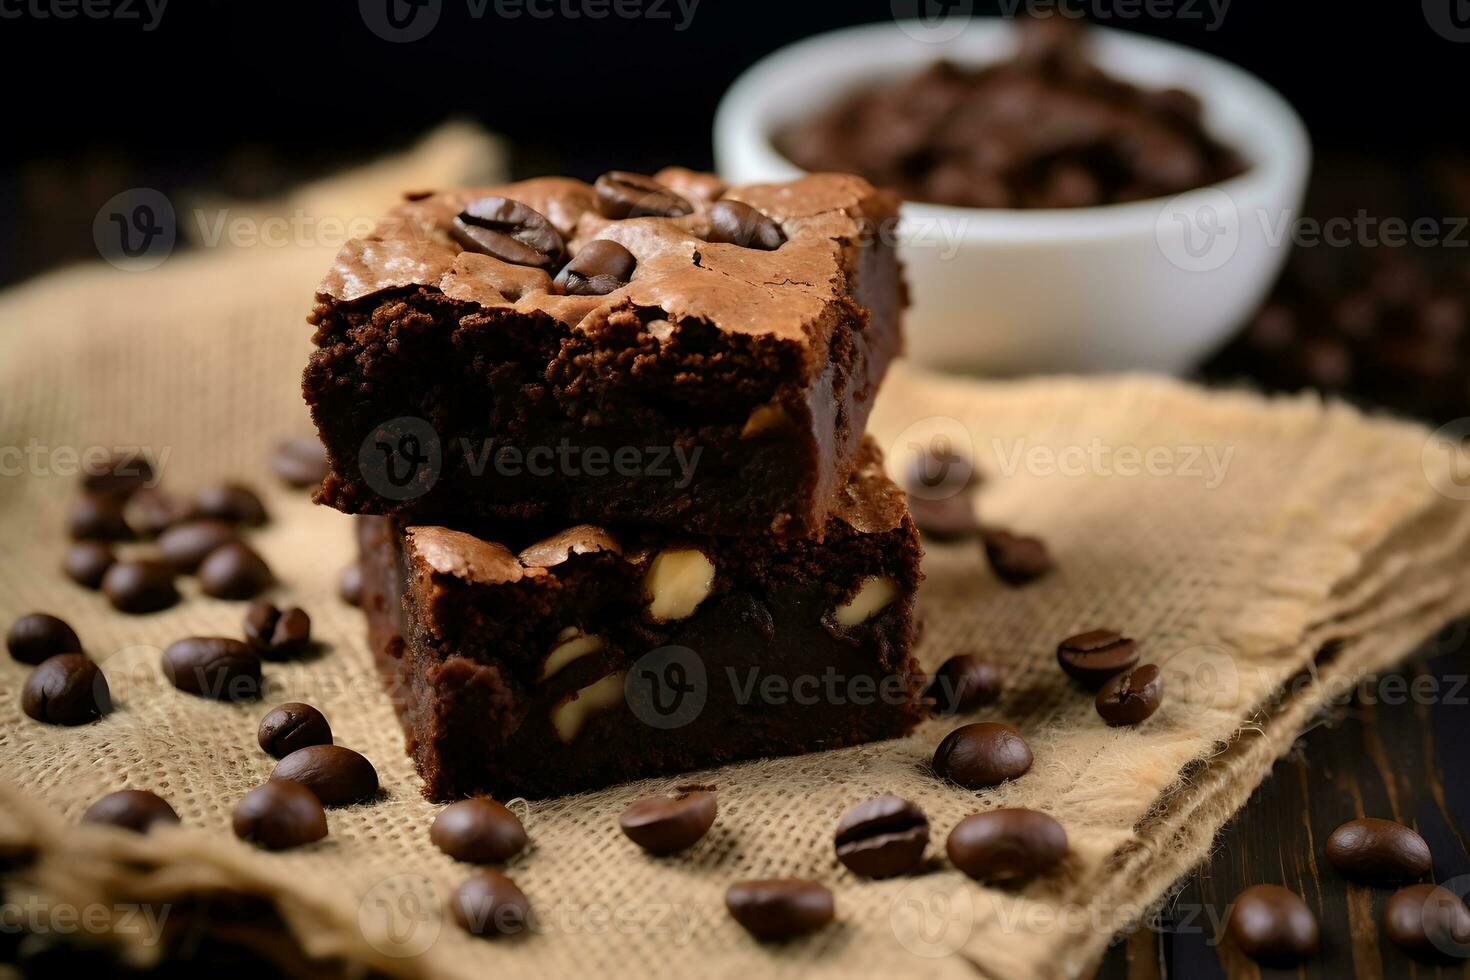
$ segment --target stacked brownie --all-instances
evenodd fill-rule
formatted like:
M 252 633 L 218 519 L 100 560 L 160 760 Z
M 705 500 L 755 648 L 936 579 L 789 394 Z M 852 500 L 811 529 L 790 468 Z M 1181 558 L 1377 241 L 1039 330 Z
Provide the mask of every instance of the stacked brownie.
M 904 291 L 890 240 L 898 202 L 857 177 L 818 174 L 785 184 L 727 188 L 711 176 L 671 167 L 652 178 L 613 171 L 592 185 L 556 177 L 464 191 L 411 195 L 367 237 L 346 244 L 318 291 L 304 391 L 331 462 L 318 501 L 362 516 L 359 533 L 369 634 L 431 799 L 477 794 L 543 796 L 751 757 L 802 752 L 905 734 L 921 717 L 922 676 L 911 655 L 920 547 L 904 501 L 863 430 L 878 385 L 899 347 Z

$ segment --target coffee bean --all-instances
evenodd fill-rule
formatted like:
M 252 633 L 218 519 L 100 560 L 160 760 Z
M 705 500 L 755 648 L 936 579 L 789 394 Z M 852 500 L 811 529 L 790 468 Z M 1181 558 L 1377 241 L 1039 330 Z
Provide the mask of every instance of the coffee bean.
M 786 241 L 786 237 L 776 222 L 751 206 L 732 200 L 721 200 L 712 205 L 709 211 L 709 232 L 706 239 L 713 243 L 726 243 L 744 247 L 769 251 L 777 249 Z
M 644 217 L 676 217 L 692 213 L 693 207 L 687 200 L 663 184 L 644 175 L 623 171 L 610 171 L 600 176 L 594 184 L 597 207 L 602 216 L 613 219 Z
M 286 660 L 300 655 L 310 647 L 310 617 L 298 607 L 290 607 L 283 611 L 267 601 L 260 600 L 251 604 L 244 618 L 244 633 L 248 644 L 267 660 Z
M 926 692 L 926 697 L 933 700 L 935 713 L 948 714 L 972 710 L 977 707 L 990 704 L 998 699 L 1002 685 L 1002 671 L 993 662 L 974 654 L 960 654 L 950 658 L 937 670 Z
M 207 595 L 223 599 L 250 599 L 271 586 L 274 580 L 272 573 L 262 558 L 246 544 L 237 541 L 224 544 L 210 553 L 199 566 L 197 573 L 202 591 Z
M 1446 963 L 1470 958 L 1470 911 L 1459 896 L 1443 886 L 1430 884 L 1417 884 L 1403 888 L 1390 897 L 1385 905 L 1383 919 L 1383 930 L 1388 939 L 1415 959 L 1430 963 Z
M 554 283 L 565 293 L 571 295 L 605 295 L 628 284 L 636 265 L 636 258 L 620 243 L 600 239 L 587 243 L 557 276 Z
M 835 832 L 835 846 L 838 859 L 855 874 L 872 878 L 885 878 L 903 874 L 916 868 L 921 861 L 931 833 L 927 817 L 917 805 L 893 795 L 883 795 L 851 807 L 840 819 Z
M 832 892 L 818 882 L 798 879 L 768 879 L 737 882 L 728 888 L 725 899 L 727 909 L 736 922 L 757 938 L 765 940 L 780 940 L 812 932 L 830 923 L 834 916 L 834 900 Z
M 1053 569 L 1054 563 L 1044 542 L 1037 538 L 1019 535 L 1003 530 L 988 530 L 984 536 L 984 549 L 992 571 L 1003 582 L 1012 586 L 1024 585 L 1045 575 Z
M 1228 927 L 1231 935 L 1242 952 L 1256 962 L 1273 967 L 1292 967 L 1310 958 L 1319 948 L 1319 930 L 1316 918 L 1303 900 L 1288 889 L 1275 885 L 1264 884 L 1250 887 L 1238 895 L 1230 911 Z
M 1432 857 L 1428 845 L 1418 833 L 1400 823 L 1376 818 L 1363 817 L 1343 823 L 1330 836 L 1325 847 L 1326 856 L 1339 873 L 1350 880 L 1371 884 L 1384 885 L 1411 882 L 1425 875 L 1431 869 Z
M 82 479 L 83 490 L 89 494 L 109 496 L 125 499 L 154 480 L 155 473 L 150 461 L 138 453 L 117 453 L 102 465 L 89 464 L 87 470 Z
M 235 835 L 239 838 L 270 850 L 283 850 L 305 845 L 324 838 L 327 833 L 327 822 L 321 801 L 306 787 L 298 783 L 272 780 L 248 792 L 232 812 L 232 824 Z
M 1086 687 L 1096 690 L 1112 678 L 1136 665 L 1139 658 L 1138 643 L 1111 630 L 1099 629 L 1078 634 L 1062 641 L 1057 650 L 1058 662 L 1065 673 Z
M 264 525 L 268 519 L 266 509 L 257 494 L 248 486 L 238 483 L 223 483 L 203 489 L 196 497 L 195 510 L 199 516 L 252 527 Z
M 482 797 L 458 801 L 440 811 L 430 829 L 430 841 L 444 853 L 459 860 L 479 864 L 505 862 L 522 851 L 529 841 L 520 820 L 500 803 L 488 798 Z
M 76 540 L 121 541 L 133 539 L 134 534 L 125 519 L 121 501 L 113 497 L 97 495 L 81 496 L 73 503 L 68 516 L 68 530 L 71 537 Z
M 1033 757 L 1030 749 L 1017 730 L 1003 723 L 986 722 L 966 725 L 952 731 L 938 746 L 933 761 L 933 766 L 937 774 L 967 788 L 973 789 L 993 786 L 1025 774 L 1032 765 Z
M 352 563 L 344 568 L 339 576 L 338 589 L 339 597 L 348 604 L 356 607 L 361 605 L 363 597 L 364 575 L 363 569 L 360 563 Z
M 951 862 L 964 873 L 974 879 L 987 882 L 1029 879 L 1048 871 L 1066 857 L 1069 847 L 1067 834 L 1060 824 L 1048 815 L 1031 809 L 1009 808 L 973 814 L 957 824 L 948 837 L 946 848 Z
M 24 684 L 22 692 L 22 709 L 30 718 L 50 724 L 72 726 L 93 721 L 111 712 L 112 702 L 106 678 L 97 666 L 80 653 L 64 653 L 50 657 L 36 667 Z
M 269 459 L 270 468 L 280 480 L 291 487 L 304 488 L 319 486 L 329 473 L 329 467 L 325 449 L 320 440 L 313 436 L 287 438 L 279 441 L 273 446 Z
M 159 537 L 157 544 L 165 560 L 172 564 L 180 574 L 193 574 L 209 554 L 223 545 L 239 540 L 239 534 L 232 524 L 212 518 L 202 518 L 189 520 L 168 529 Z
M 1096 710 L 1106 723 L 1113 727 L 1138 725 L 1156 712 L 1162 702 L 1162 672 L 1157 665 L 1147 664 L 1124 671 L 1106 682 L 1095 698 Z
M 30 613 L 20 617 L 11 626 L 7 634 L 7 648 L 11 656 L 19 662 L 34 665 L 39 664 L 51 656 L 63 653 L 80 653 L 83 648 L 75 632 L 66 622 L 55 616 L 45 613 Z
M 301 702 L 288 702 L 275 707 L 261 720 L 258 730 L 258 742 L 261 748 L 274 758 L 281 759 L 300 749 L 315 745 L 333 744 L 333 736 L 328 722 L 319 710 L 312 706 Z
M 905 477 L 904 488 L 912 496 L 932 498 L 947 497 L 973 490 L 982 482 L 980 473 L 970 458 L 954 449 L 948 438 L 937 438 L 926 445 L 912 462 Z
M 980 526 L 976 518 L 972 500 L 964 494 L 931 499 L 911 495 L 908 500 L 910 513 L 919 531 L 930 540 L 943 543 L 965 540 L 977 536 L 980 532 Z
M 299 782 L 311 789 L 326 806 L 351 804 L 366 801 L 377 793 L 378 779 L 375 769 L 367 759 L 355 751 L 336 745 L 322 744 L 301 748 L 288 755 L 277 764 L 270 778 Z
M 527 928 L 531 910 L 529 901 L 512 879 L 492 869 L 481 869 L 473 874 L 460 885 L 451 902 L 451 910 L 458 925 L 470 934 L 487 938 L 519 934 Z
M 66 575 L 78 584 L 91 589 L 98 589 L 106 572 L 117 560 L 114 552 L 104 543 L 93 541 L 78 541 L 69 546 L 63 561 L 63 570 Z
M 548 218 L 523 203 L 500 197 L 485 197 L 469 204 L 451 223 L 450 234 L 465 249 L 486 254 L 511 264 L 544 268 L 559 264 L 565 252 L 565 243 L 560 233 Z
M 258 654 L 240 641 L 223 637 L 190 637 L 173 642 L 164 651 L 162 665 L 163 674 L 178 690 L 200 696 L 229 701 L 253 700 L 261 694 L 261 663 Z
M 148 537 L 156 537 L 168 529 L 193 517 L 193 506 L 189 502 L 156 488 L 144 488 L 133 495 L 129 500 L 124 511 L 127 522 L 136 533 Z
M 170 563 L 154 560 L 124 560 L 112 565 L 103 575 L 101 589 L 113 606 L 120 611 L 131 613 L 149 613 L 167 608 L 178 602 L 179 594 L 174 583 L 174 568 Z
M 688 848 L 701 839 L 711 827 L 717 815 L 717 800 L 714 792 L 695 790 L 672 797 L 656 797 L 639 800 L 628 806 L 619 817 L 619 825 L 624 834 L 637 845 L 653 854 L 668 854 Z
M 101 797 L 86 810 L 81 819 L 82 823 L 107 824 L 145 833 L 155 824 L 179 824 L 179 816 L 167 801 L 151 792 L 140 790 L 120 790 Z

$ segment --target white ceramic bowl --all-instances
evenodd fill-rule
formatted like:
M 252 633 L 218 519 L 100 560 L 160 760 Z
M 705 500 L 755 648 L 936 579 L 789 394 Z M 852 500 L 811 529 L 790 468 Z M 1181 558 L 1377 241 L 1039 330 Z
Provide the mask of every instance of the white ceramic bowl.
M 1092 55 L 1101 68 L 1118 77 L 1147 87 L 1180 87 L 1201 98 L 1208 130 L 1246 157 L 1250 169 L 1235 178 L 1172 198 L 1068 210 L 975 209 L 906 202 L 896 234 L 914 299 L 906 321 L 909 357 L 933 367 L 998 374 L 1138 368 L 1176 373 L 1190 368 L 1228 336 L 1263 299 L 1286 257 L 1310 166 L 1310 145 L 1300 118 L 1276 92 L 1241 69 L 1190 49 L 1115 30 L 1091 28 Z M 791 180 L 803 172 L 774 148 L 772 134 L 815 113 L 856 88 L 910 76 L 940 57 L 968 66 L 1008 59 L 1016 47 L 1015 25 L 1001 19 L 974 19 L 957 36 L 936 44 L 924 40 L 926 26 L 912 22 L 885 23 L 826 33 L 786 47 L 752 66 L 726 93 L 715 116 L 714 141 L 718 168 L 729 182 Z

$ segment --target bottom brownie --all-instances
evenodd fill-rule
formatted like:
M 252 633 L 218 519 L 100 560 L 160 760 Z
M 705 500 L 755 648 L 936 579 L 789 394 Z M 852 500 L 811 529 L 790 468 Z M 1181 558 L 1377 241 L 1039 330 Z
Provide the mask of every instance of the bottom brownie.
M 921 549 L 901 492 L 883 476 L 876 450 L 867 445 L 856 474 L 842 491 L 823 539 L 715 538 L 581 525 L 570 528 L 525 525 L 407 526 L 393 518 L 362 518 L 360 534 L 370 638 L 429 798 L 441 800 L 476 794 L 542 797 L 741 759 L 800 753 L 904 735 L 922 718 L 923 676 L 911 654 Z

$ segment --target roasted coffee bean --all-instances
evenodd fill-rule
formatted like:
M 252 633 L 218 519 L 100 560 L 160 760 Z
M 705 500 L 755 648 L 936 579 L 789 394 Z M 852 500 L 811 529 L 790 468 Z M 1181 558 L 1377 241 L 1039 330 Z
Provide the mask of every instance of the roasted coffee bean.
M 930 498 L 910 496 L 908 500 L 910 513 L 919 531 L 929 540 L 944 543 L 972 539 L 980 534 L 980 526 L 975 515 L 973 502 L 967 494 L 960 493 L 950 497 Z
M 63 653 L 81 653 L 83 648 L 74 630 L 64 621 L 53 615 L 39 612 L 23 615 L 12 624 L 7 634 L 7 648 L 12 658 L 20 662 L 33 665 L 39 664 L 51 656 Z
M 81 819 L 82 823 L 106 824 L 145 833 L 156 824 L 179 824 L 179 816 L 169 803 L 154 793 L 141 790 L 121 790 L 103 796 L 91 805 L 84 813 Z
M 451 902 L 451 910 L 458 925 L 470 934 L 487 938 L 520 934 L 527 928 L 531 910 L 529 901 L 512 879 L 492 869 L 481 869 L 473 874 L 460 885 Z
M 129 613 L 146 613 L 165 609 L 175 604 L 179 598 L 174 579 L 175 575 L 173 566 L 166 562 L 154 560 L 124 560 L 112 565 L 103 575 L 101 589 L 115 609 Z
M 500 803 L 488 798 L 482 797 L 458 801 L 440 811 L 430 829 L 430 841 L 444 853 L 458 860 L 479 864 L 500 863 L 508 860 L 525 849 L 528 839 L 520 820 Z
M 965 818 L 950 833 L 945 847 L 951 862 L 965 874 L 979 881 L 1006 881 L 1028 879 L 1048 871 L 1066 857 L 1069 847 L 1067 834 L 1060 824 L 1047 814 L 1028 809 L 1010 808 L 977 813 Z
M 37 666 L 26 681 L 22 691 L 22 707 L 25 714 L 38 721 L 59 725 L 78 725 L 93 721 L 111 712 L 112 702 L 106 678 L 96 665 L 80 653 L 65 653 L 50 657 Z
M 272 774 L 272 779 L 282 779 L 301 783 L 311 789 L 326 806 L 346 805 L 365 801 L 377 794 L 378 778 L 375 769 L 367 759 L 355 751 L 337 745 L 323 744 L 302 748 L 288 755 L 278 763 Z
M 275 578 L 264 560 L 246 544 L 236 541 L 224 544 L 210 553 L 199 566 L 197 573 L 202 591 L 207 595 L 223 599 L 250 599 L 270 587 Z
M 1319 929 L 1315 915 L 1298 895 L 1281 886 L 1265 884 L 1250 887 L 1238 895 L 1230 911 L 1228 927 L 1231 935 L 1242 952 L 1256 962 L 1273 967 L 1290 967 L 1300 964 L 1315 954 L 1319 946 Z
M 652 797 L 633 802 L 619 817 L 619 825 L 624 834 L 637 845 L 653 854 L 668 854 L 688 848 L 701 839 L 711 827 L 717 815 L 717 800 L 714 792 L 695 790 L 672 797 Z
M 281 759 L 300 749 L 315 745 L 333 744 L 333 735 L 327 720 L 321 712 L 313 706 L 299 702 L 288 702 L 275 707 L 261 720 L 258 730 L 258 742 L 261 748 L 274 758 Z
M 232 812 L 233 831 L 238 838 L 270 850 L 290 849 L 322 839 L 327 835 L 327 822 L 321 801 L 306 786 L 293 782 L 272 780 L 248 792 Z
M 273 446 L 269 460 L 270 468 L 281 481 L 294 488 L 306 488 L 319 486 L 329 473 L 329 467 L 325 450 L 320 440 L 313 436 L 285 438 Z
M 254 527 L 264 525 L 268 519 L 267 511 L 257 494 L 248 486 L 238 483 L 223 483 L 203 489 L 197 496 L 194 509 L 199 516 Z
M 125 519 L 122 502 L 114 497 L 98 495 L 87 495 L 78 498 L 72 505 L 68 518 L 68 530 L 71 538 L 77 540 L 121 541 L 133 539 L 134 534 Z
M 304 653 L 311 646 L 310 617 L 300 608 L 290 607 L 282 611 L 268 601 L 260 600 L 251 604 L 244 618 L 244 633 L 248 644 L 267 660 L 286 660 Z
M 834 897 L 830 890 L 818 882 L 798 879 L 768 879 L 737 882 L 728 888 L 725 898 L 727 910 L 736 922 L 757 938 L 764 940 L 780 940 L 812 932 L 830 923 L 834 916 Z
M 838 859 L 855 874 L 872 878 L 888 878 L 911 871 L 921 863 L 930 833 L 928 818 L 916 804 L 892 795 L 882 795 L 850 808 L 840 819 L 835 832 L 835 846 Z
M 636 258 L 622 245 L 613 241 L 600 239 L 587 243 L 557 276 L 554 283 L 565 293 L 571 295 L 605 295 L 628 284 L 636 266 Z
M 451 223 L 450 234 L 465 249 L 486 254 L 511 264 L 543 268 L 552 267 L 560 263 L 565 253 L 565 244 L 562 236 L 548 218 L 523 203 L 500 197 L 485 197 L 469 204 Z
M 118 453 L 101 466 L 90 465 L 82 480 L 83 491 L 90 494 L 127 498 L 154 480 L 155 472 L 149 460 L 137 453 Z
M 1428 845 L 1418 833 L 1400 823 L 1382 819 L 1363 817 L 1346 822 L 1335 830 L 1326 842 L 1325 853 L 1332 865 L 1345 877 L 1351 880 L 1370 884 L 1385 885 L 1411 882 L 1425 875 L 1431 869 L 1432 857 Z
M 992 571 L 1003 582 L 1012 586 L 1024 585 L 1045 575 L 1053 569 L 1054 563 L 1044 542 L 1037 538 L 1019 535 L 1003 530 L 988 530 L 984 536 L 984 549 Z
M 1096 710 L 1106 723 L 1113 727 L 1138 725 L 1156 712 L 1162 701 L 1162 672 L 1157 665 L 1147 664 L 1124 671 L 1105 683 L 1095 698 Z
M 594 185 L 598 211 L 602 216 L 613 219 L 644 217 L 676 217 L 692 213 L 693 207 L 687 200 L 663 184 L 644 175 L 623 171 L 609 171 L 598 178 Z
M 1002 685 L 1002 671 L 993 662 L 974 654 L 959 654 L 949 659 L 937 670 L 928 687 L 926 696 L 934 702 L 934 711 L 942 715 L 966 711 L 992 703 L 998 699 Z
M 261 662 L 258 654 L 240 641 L 223 637 L 191 637 L 171 643 L 164 651 L 162 665 L 163 674 L 178 690 L 200 696 L 229 701 L 253 700 L 261 694 Z
M 1388 939 L 1415 959 L 1430 963 L 1446 963 L 1470 958 L 1470 911 L 1458 895 L 1443 886 L 1431 884 L 1417 884 L 1403 888 L 1390 897 L 1385 905 L 1383 919 L 1383 931 Z
M 66 575 L 78 584 L 90 589 L 99 589 L 103 577 L 108 569 L 116 562 L 116 555 L 106 544 L 94 541 L 78 541 L 69 546 L 63 561 L 63 570 Z
M 709 223 L 708 241 L 715 243 L 727 243 L 744 247 L 769 251 L 777 249 L 786 241 L 786 237 L 776 222 L 751 206 L 732 200 L 721 200 L 712 205 L 708 213 Z
M 193 506 L 189 502 L 174 496 L 158 488 L 143 488 L 131 497 L 125 507 L 124 512 L 127 523 L 137 534 L 147 537 L 156 537 L 171 527 L 189 519 L 193 514 Z
M 980 472 L 968 456 L 955 450 L 948 438 L 936 438 L 924 447 L 912 462 L 905 477 L 904 488 L 911 496 L 934 498 L 951 496 L 975 489 L 982 482 Z
M 1017 730 L 1003 723 L 986 722 L 965 725 L 949 733 L 937 748 L 932 764 L 937 774 L 967 788 L 973 789 L 993 786 L 1025 774 L 1031 767 L 1033 760 L 1031 750 Z
M 361 605 L 363 597 L 364 573 L 361 564 L 354 562 L 343 569 L 339 577 L 338 588 L 339 597 L 348 604 L 356 607 Z
M 181 574 L 193 574 L 209 554 L 225 544 L 240 540 L 235 525 L 217 519 L 201 518 L 190 520 L 167 529 L 158 539 L 158 547 L 164 558 Z
M 1112 678 L 1136 665 L 1139 658 L 1138 643 L 1111 630 L 1100 629 L 1086 632 L 1064 639 L 1058 647 L 1057 656 L 1061 668 L 1072 678 L 1090 689 L 1098 689 Z

